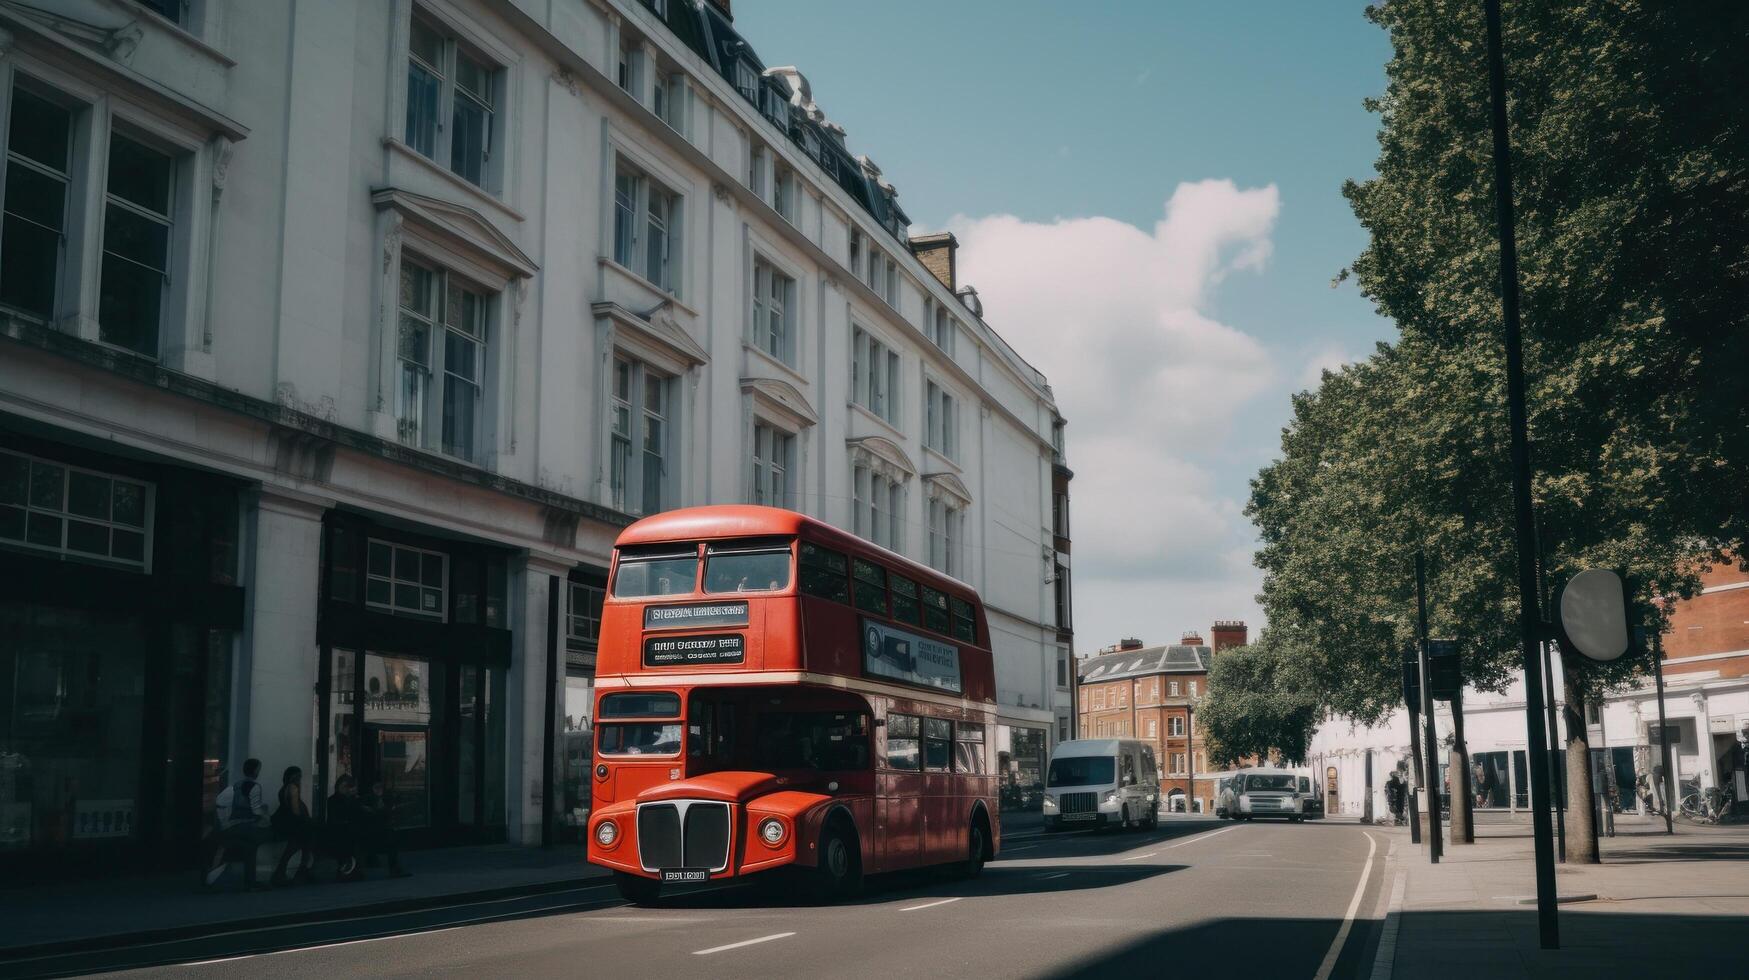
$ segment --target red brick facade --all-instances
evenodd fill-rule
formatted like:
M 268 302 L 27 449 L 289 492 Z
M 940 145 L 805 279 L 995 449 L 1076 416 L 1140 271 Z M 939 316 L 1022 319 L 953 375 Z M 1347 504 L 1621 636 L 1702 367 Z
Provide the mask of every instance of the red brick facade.
M 1715 670 L 1721 679 L 1749 676 L 1749 572 L 1740 564 L 1720 564 L 1702 576 L 1703 592 L 1695 598 L 1678 602 L 1673 610 L 1669 630 L 1663 638 L 1667 675 Z M 1718 657 L 1722 654 L 1739 654 L 1735 656 Z

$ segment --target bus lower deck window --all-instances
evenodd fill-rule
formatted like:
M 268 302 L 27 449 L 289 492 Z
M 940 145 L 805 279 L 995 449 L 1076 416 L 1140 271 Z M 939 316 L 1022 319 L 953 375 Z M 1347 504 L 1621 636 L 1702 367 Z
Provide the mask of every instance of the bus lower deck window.
M 917 716 L 893 714 L 888 716 L 886 728 L 886 749 L 888 768 L 914 772 L 921 770 L 920 749 L 920 720 Z

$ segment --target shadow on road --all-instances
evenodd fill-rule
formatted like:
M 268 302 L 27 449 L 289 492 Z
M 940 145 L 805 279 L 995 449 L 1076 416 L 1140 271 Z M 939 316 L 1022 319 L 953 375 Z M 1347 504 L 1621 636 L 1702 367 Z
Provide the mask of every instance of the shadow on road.
M 1185 865 L 1120 865 L 1100 864 L 1013 868 L 989 866 L 978 879 L 960 879 L 939 870 L 907 871 L 867 877 L 862 895 L 832 904 L 847 907 L 880 905 L 909 898 L 956 897 L 972 898 L 1023 895 L 1049 896 L 1117 886 L 1154 878 L 1184 869 Z M 663 909 L 804 908 L 819 905 L 795 879 L 776 875 L 760 881 L 750 880 L 743 886 L 664 894 L 658 904 Z

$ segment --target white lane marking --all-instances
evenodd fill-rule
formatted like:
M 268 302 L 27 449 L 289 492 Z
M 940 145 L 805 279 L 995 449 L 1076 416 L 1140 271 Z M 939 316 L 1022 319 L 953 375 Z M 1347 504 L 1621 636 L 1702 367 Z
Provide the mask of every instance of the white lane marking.
M 1156 856 L 1158 852 L 1154 851 L 1142 854 L 1130 856 L 1122 858 L 1123 861 L 1131 861 Z
M 1005 853 L 1015 851 L 1035 848 L 1041 845 L 1036 844 L 1029 844 L 1027 845 L 1023 845 L 1011 847 L 1006 846 L 1002 848 L 1002 852 Z
M 1061 878 L 1069 876 L 1070 872 L 1061 872 L 1054 874 L 1048 874 L 1036 875 L 1035 878 L 1042 880 L 1049 880 Z
M 898 911 L 907 912 L 926 909 L 954 902 L 960 901 L 961 897 L 954 897 L 903 908 Z
M 1367 883 L 1373 864 L 1377 841 L 1369 832 L 1365 832 L 1369 842 L 1367 859 L 1339 930 L 1314 977 L 1314 980 L 1328 980 L 1352 927 L 1353 921 Z
M 1235 827 L 1228 827 L 1222 829 L 1204 833 L 1170 845 L 1165 845 L 1169 848 L 1175 848 L 1210 838 L 1239 828 Z
M 763 943 L 794 936 L 796 932 L 790 931 L 741 941 L 700 950 L 694 951 L 692 955 L 707 955 Z

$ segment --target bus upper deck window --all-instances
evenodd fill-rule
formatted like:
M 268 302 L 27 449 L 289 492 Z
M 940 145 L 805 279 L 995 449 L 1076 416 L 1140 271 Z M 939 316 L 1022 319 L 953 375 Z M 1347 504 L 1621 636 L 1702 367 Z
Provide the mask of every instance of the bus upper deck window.
M 784 542 L 744 542 L 737 544 L 712 544 L 707 550 L 704 592 L 714 594 L 748 592 L 778 591 L 788 587 L 791 576 L 791 557 L 788 544 Z
M 698 561 L 696 550 L 670 547 L 659 551 L 624 551 L 620 554 L 613 587 L 613 596 L 623 598 L 691 594 L 695 589 Z

